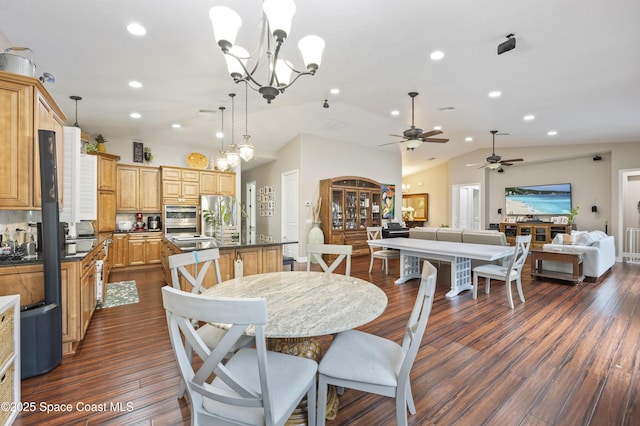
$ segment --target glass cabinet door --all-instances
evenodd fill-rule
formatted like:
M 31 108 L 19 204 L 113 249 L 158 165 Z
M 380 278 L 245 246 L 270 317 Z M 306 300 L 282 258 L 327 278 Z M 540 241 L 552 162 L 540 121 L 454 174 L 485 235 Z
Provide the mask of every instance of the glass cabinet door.
M 380 215 L 380 203 L 381 193 L 372 193 L 371 220 L 371 226 L 381 226 Z
M 369 226 L 370 208 L 370 201 L 371 203 L 370 196 L 371 196 L 370 192 L 359 192 L 359 226 L 361 229 L 365 228 Z
M 343 191 L 339 190 L 332 190 L 332 229 L 340 230 L 343 229 Z
M 358 214 L 357 210 L 358 206 L 357 193 L 356 191 L 346 191 L 345 196 L 345 229 L 350 230 L 356 229 L 356 225 L 358 218 Z

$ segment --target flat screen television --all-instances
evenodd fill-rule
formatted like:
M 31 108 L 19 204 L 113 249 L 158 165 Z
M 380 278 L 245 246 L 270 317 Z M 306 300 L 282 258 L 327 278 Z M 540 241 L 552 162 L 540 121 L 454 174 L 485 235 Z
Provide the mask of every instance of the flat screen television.
M 512 187 L 505 188 L 506 210 L 506 215 L 566 215 L 570 214 L 571 208 L 571 184 L 566 183 L 562 184 L 540 185 Z

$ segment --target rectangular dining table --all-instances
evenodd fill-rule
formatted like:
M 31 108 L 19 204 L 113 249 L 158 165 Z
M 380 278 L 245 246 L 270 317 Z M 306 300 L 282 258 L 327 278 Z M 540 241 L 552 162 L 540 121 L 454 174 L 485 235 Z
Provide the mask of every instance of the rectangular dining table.
M 368 245 L 375 247 L 382 247 L 388 249 L 396 249 L 400 251 L 400 276 L 394 283 L 399 284 L 415 278 L 420 278 L 420 259 L 425 258 L 449 262 L 451 266 L 451 289 L 445 296 L 449 298 L 457 295 L 463 291 L 472 289 L 471 270 L 471 259 L 483 260 L 488 262 L 498 260 L 513 255 L 514 247 L 494 245 L 428 240 L 412 238 L 389 238 L 385 239 L 368 240 Z

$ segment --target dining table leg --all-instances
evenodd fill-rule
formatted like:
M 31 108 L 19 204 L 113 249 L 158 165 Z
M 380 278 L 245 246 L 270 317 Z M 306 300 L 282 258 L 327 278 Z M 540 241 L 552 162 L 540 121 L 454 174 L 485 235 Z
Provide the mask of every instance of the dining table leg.
M 314 337 L 304 337 L 300 338 L 268 338 L 268 349 L 273 351 L 291 355 L 304 357 L 319 362 L 321 358 L 321 346 L 318 338 Z M 337 389 L 335 386 L 329 386 L 327 398 L 327 403 L 326 418 L 333 421 L 337 415 L 339 404 Z M 289 418 L 286 425 L 307 425 L 307 402 L 305 397 Z

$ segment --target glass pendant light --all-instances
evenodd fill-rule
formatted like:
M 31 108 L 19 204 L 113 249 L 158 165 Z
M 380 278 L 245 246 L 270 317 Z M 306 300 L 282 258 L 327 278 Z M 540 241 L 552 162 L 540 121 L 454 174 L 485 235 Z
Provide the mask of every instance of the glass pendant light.
M 241 159 L 235 142 L 235 109 L 234 105 L 235 93 L 228 94 L 231 98 L 232 104 L 232 140 L 228 150 L 226 152 L 226 159 L 228 164 L 230 168 L 236 167 L 239 163 Z
M 215 159 L 216 170 L 225 171 L 228 169 L 228 165 L 224 149 L 223 150 L 224 142 L 224 111 L 225 107 L 219 107 L 221 114 L 221 131 L 220 135 L 221 141 L 221 149 L 218 155 Z
M 238 148 L 239 154 L 242 159 L 246 162 L 250 161 L 254 155 L 254 147 L 250 141 L 249 142 L 250 136 L 248 133 L 248 84 L 249 83 L 245 82 L 245 130 L 245 134 L 243 135 L 244 141 L 239 144 Z

